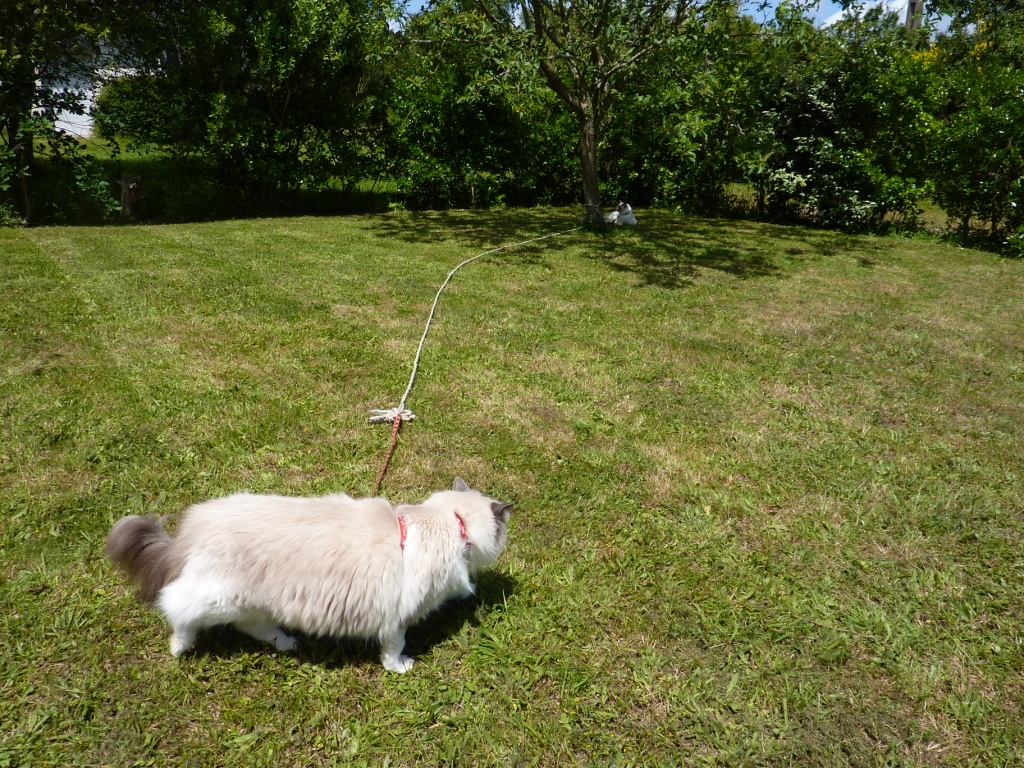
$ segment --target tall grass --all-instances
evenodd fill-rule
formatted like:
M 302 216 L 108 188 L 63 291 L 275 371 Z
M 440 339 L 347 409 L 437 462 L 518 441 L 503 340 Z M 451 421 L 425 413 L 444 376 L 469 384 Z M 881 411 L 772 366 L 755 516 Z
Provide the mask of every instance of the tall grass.
M 281 654 L 228 629 L 207 632 L 190 655 L 171 659 L 162 620 L 137 602 L 100 553 L 110 523 L 127 513 L 173 514 L 195 501 L 245 488 L 279 493 L 370 492 L 389 432 L 366 424 L 368 409 L 397 405 L 434 291 L 450 267 L 481 250 L 571 226 L 569 211 L 540 210 L 528 222 L 500 212 L 256 220 L 187 225 L 0 230 L 0 602 L 0 765 L 557 765 L 1018 765 L 1024 762 L 1024 555 L 1024 426 L 1024 263 L 929 243 L 648 213 L 637 231 L 569 235 L 482 259 L 463 270 L 445 293 L 409 405 L 419 417 L 405 428 L 383 492 L 395 501 L 415 500 L 463 475 L 473 485 L 516 503 L 508 552 L 481 580 L 477 598 L 448 606 L 408 635 L 418 665 L 404 677 L 384 672 L 365 643 L 304 638 L 296 654 Z

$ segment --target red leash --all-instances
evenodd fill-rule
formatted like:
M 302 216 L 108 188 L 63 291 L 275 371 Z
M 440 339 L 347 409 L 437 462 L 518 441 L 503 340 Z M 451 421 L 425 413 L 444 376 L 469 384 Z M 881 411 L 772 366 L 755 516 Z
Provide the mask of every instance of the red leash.
M 376 479 L 372 496 L 377 496 L 384 477 L 397 444 L 398 435 L 403 419 L 401 413 L 397 413 L 394 418 L 390 442 L 383 465 Z

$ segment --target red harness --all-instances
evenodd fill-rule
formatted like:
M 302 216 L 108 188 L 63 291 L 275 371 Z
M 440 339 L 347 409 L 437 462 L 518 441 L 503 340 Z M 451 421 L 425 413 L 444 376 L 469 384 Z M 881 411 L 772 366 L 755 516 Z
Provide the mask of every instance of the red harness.
M 397 517 L 397 521 L 400 535 L 400 546 L 402 551 L 404 551 L 407 535 L 407 528 L 403 517 Z M 464 520 L 456 513 L 455 515 L 459 525 L 460 534 L 464 542 L 467 551 L 470 546 L 470 542 Z
M 463 518 L 456 513 L 455 514 L 456 518 L 458 522 L 461 536 L 467 549 L 470 547 L 470 543 L 466 527 Z
M 400 536 L 400 544 L 402 551 L 404 551 L 406 540 L 407 534 L 407 530 L 406 526 L 402 517 L 398 517 L 397 520 L 399 528 Z

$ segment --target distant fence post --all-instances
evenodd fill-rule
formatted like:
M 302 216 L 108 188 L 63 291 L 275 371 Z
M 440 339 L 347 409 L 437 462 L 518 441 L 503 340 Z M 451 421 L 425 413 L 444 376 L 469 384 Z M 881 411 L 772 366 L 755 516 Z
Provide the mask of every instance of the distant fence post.
M 925 9 L 925 4 L 924 0 L 909 0 L 906 14 L 905 25 L 908 30 L 914 30 L 918 28 L 922 25 L 922 21 Z
M 119 182 L 121 189 L 121 213 L 123 217 L 132 219 L 137 216 L 140 203 L 142 196 L 142 176 L 125 176 Z

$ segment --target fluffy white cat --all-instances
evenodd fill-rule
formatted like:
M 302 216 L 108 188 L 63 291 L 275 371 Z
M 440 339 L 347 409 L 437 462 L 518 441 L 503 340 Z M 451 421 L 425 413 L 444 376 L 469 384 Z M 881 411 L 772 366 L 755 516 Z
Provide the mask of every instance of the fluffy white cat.
M 282 630 L 281 625 L 316 635 L 364 637 L 380 641 L 382 665 L 393 672 L 408 672 L 414 661 L 403 654 L 406 629 L 450 598 L 474 593 L 471 576 L 494 561 L 505 546 L 511 505 L 487 497 L 456 478 L 453 490 L 434 493 L 422 504 L 393 507 L 383 498 L 354 499 L 342 493 L 315 498 L 299 498 L 241 493 L 191 506 L 185 513 L 173 538 L 154 517 L 127 516 L 116 523 L 106 538 L 106 554 L 138 583 L 140 597 L 158 607 L 172 627 L 171 653 L 178 656 L 191 646 L 199 629 L 228 623 L 282 651 L 294 649 L 297 641 Z
M 637 226 L 638 222 L 629 204 L 620 201 L 615 210 L 605 217 L 605 222 L 609 224 L 631 226 Z

